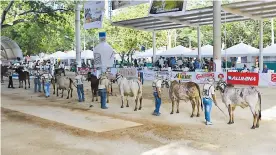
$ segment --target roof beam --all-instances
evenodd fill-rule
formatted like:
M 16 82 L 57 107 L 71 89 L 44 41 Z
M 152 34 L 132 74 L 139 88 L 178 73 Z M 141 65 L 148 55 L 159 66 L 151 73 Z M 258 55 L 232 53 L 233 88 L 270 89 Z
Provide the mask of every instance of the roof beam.
M 243 18 L 240 18 L 228 19 L 220 21 L 223 23 L 226 22 L 228 23 L 229 22 L 234 22 L 241 21 L 250 20 L 250 18 L 249 18 L 241 17 Z M 205 22 L 199 23 L 200 26 L 205 25 L 209 25 L 213 24 L 213 21 L 208 21 L 210 22 Z
M 246 9 L 240 11 L 247 13 L 254 12 L 254 13 L 259 12 L 267 11 L 271 11 L 276 9 L 276 6 L 270 7 L 272 6 L 265 8 L 252 9 L 250 8 L 251 9 L 246 8 Z
M 199 25 L 193 24 L 189 23 L 191 22 L 186 21 L 182 21 L 175 19 L 174 19 L 167 17 L 157 17 L 160 19 L 164 21 L 170 22 L 183 25 L 187 26 L 196 27 Z
M 182 26 L 175 26 L 169 27 L 165 27 L 154 29 L 155 31 L 159 31 L 171 29 L 176 29 L 188 27 L 189 26 L 184 26 L 180 25 Z
M 230 13 L 242 16 L 248 17 L 252 19 L 258 20 L 262 19 L 258 16 L 252 16 L 251 14 L 247 13 L 245 13 L 237 9 L 230 8 L 223 6 L 222 5 L 223 10 Z
M 151 30 L 147 30 L 142 28 L 137 27 L 129 26 L 122 24 L 114 23 L 110 23 L 114 26 L 118 26 L 127 28 L 140 30 L 143 31 L 150 31 L 151 33 Z
M 251 8 L 261 7 L 270 6 L 276 4 L 276 1 L 269 2 L 261 1 L 251 2 L 253 1 L 247 1 L 247 2 L 246 4 L 248 5 L 245 5 L 234 7 L 233 8 L 237 9 L 248 8 L 248 9 Z M 232 8 L 232 6 L 224 5 L 221 7 L 230 7 Z M 255 4 L 252 4 L 253 3 Z
M 167 25 L 155 26 L 157 25 L 153 26 L 152 26 L 144 28 L 145 29 L 153 29 L 165 27 L 170 27 L 179 26 L 183 26 L 183 27 L 186 25 L 176 24 L 165 24 Z
M 266 15 L 276 14 L 274 13 L 276 13 L 276 9 L 274 10 L 269 12 L 255 13 L 251 15 L 255 15 L 260 16 Z
M 133 27 L 138 27 L 142 28 L 155 25 L 164 25 L 169 24 L 173 24 L 175 23 L 171 23 L 162 21 L 161 23 L 144 23 L 141 25 L 133 25 Z

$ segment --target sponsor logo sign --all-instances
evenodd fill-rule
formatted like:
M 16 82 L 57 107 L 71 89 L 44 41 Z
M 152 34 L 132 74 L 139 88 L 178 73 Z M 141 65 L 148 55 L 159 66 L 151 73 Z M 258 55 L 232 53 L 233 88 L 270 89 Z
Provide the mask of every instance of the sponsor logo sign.
M 125 77 L 137 77 L 137 72 L 136 68 L 122 68 L 124 69 L 120 69 L 119 68 L 118 73 Z
M 210 77 L 213 78 L 214 78 L 214 73 L 197 73 L 196 75 L 196 79 L 199 80 L 204 79 L 205 81 L 205 79 Z
M 78 73 L 81 75 L 87 75 L 88 73 L 89 71 L 90 73 L 91 69 L 87 67 L 78 67 Z
M 271 74 L 271 82 L 276 82 L 276 74 Z
M 175 15 L 177 13 L 184 13 L 186 10 L 187 1 L 185 0 L 180 0 L 174 1 L 170 0 L 170 1 L 165 0 L 159 1 L 161 0 L 152 0 L 151 3 L 149 10 L 149 16 L 168 16 Z
M 176 78 L 179 80 L 184 81 L 191 81 L 192 79 L 192 74 L 189 74 L 185 72 L 181 72 L 183 73 L 178 73 L 173 77 Z
M 228 72 L 227 75 L 227 83 L 234 84 L 243 85 L 247 85 L 258 86 L 259 80 L 259 74 L 257 73 L 249 73 L 233 72 Z

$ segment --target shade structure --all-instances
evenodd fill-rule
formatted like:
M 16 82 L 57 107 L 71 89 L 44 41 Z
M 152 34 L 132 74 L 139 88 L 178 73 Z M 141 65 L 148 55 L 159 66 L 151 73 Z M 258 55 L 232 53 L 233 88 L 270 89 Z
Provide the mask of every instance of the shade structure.
M 173 48 L 167 50 L 156 55 L 159 56 L 169 57 L 180 56 L 186 56 L 187 54 L 191 54 L 192 50 L 188 48 L 184 47 L 180 45 L 178 46 L 177 46 Z
M 266 47 L 263 52 L 263 56 L 276 56 L 276 44 L 273 44 L 273 45 Z
M 230 56 L 235 57 L 252 56 L 258 56 L 259 54 L 259 49 L 253 47 L 249 45 L 242 43 L 240 43 L 238 44 L 226 49 L 226 50 L 222 52 L 222 56 L 225 56 L 226 55 L 230 57 Z
M 213 57 L 213 46 L 211 45 L 205 45 L 201 47 L 201 56 L 204 57 Z M 198 48 L 197 48 L 193 50 L 193 54 L 199 55 L 198 54 Z M 222 51 L 223 53 L 223 50 Z
M 81 53 L 81 58 L 86 59 L 93 59 L 94 57 L 94 52 L 90 50 L 86 50 L 82 52 Z
M 58 51 L 54 53 L 49 56 L 57 59 L 68 59 L 67 54 L 61 51 Z
M 153 48 L 149 49 L 148 49 L 144 52 L 137 52 L 132 56 L 135 58 L 146 58 L 153 57 Z M 158 49 L 157 49 L 156 53 L 157 55 L 167 49 L 165 48 L 167 47 L 162 47 Z
M 23 55 L 22 51 L 16 42 L 9 38 L 4 36 L 1 36 L 1 59 L 5 59 L 9 60 L 16 59 L 18 57 L 22 59 L 23 59 Z
M 65 54 L 67 54 L 67 58 L 70 59 L 76 59 L 76 51 L 71 50 L 73 51 L 69 51 Z

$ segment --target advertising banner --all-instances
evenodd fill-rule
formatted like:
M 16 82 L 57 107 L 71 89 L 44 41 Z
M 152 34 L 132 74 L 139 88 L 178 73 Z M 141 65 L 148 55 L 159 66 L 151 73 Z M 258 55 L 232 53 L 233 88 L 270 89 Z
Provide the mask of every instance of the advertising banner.
M 164 79 L 171 79 L 171 72 L 167 71 L 158 71 L 157 74 Z
M 143 76 L 144 80 L 151 81 L 155 80 L 155 71 L 149 70 L 143 70 Z
M 78 67 L 78 74 L 83 75 L 87 75 L 89 71 L 90 73 L 91 71 L 92 70 L 88 67 Z
M 138 75 L 137 69 L 135 68 L 119 68 L 117 72 L 125 77 L 137 77 Z
M 172 79 L 170 80 L 180 80 L 182 82 L 186 82 L 193 81 L 193 79 L 195 75 L 195 73 L 193 72 L 172 72 Z
M 214 79 L 215 77 L 215 81 L 217 81 L 221 80 L 226 81 L 227 80 L 226 76 L 227 78 L 227 73 L 225 72 L 215 72 Z
M 84 29 L 98 28 L 102 28 L 103 20 L 104 11 L 105 7 L 105 1 L 87 1 L 84 5 Z
M 241 85 L 247 85 L 254 86 L 258 86 L 259 82 L 259 74 L 257 73 L 253 73 L 247 72 L 249 73 L 233 72 L 228 72 L 227 75 L 227 83 Z
M 276 73 L 259 73 L 259 86 L 270 87 L 275 87 L 276 85 Z
M 180 13 L 185 12 L 187 3 L 187 1 L 185 0 L 152 0 L 151 3 L 149 10 L 149 16 L 168 16 L 175 15 L 175 13 Z
M 196 72 L 195 75 L 195 79 L 194 77 L 193 82 L 198 83 L 206 83 L 207 82 L 206 79 L 209 78 L 214 78 L 215 80 L 215 73 L 211 72 Z
M 150 1 L 148 0 L 122 0 L 124 1 L 120 0 L 122 1 L 116 0 L 112 0 L 112 10 L 118 9 L 130 6 L 137 5 L 144 3 L 148 3 Z

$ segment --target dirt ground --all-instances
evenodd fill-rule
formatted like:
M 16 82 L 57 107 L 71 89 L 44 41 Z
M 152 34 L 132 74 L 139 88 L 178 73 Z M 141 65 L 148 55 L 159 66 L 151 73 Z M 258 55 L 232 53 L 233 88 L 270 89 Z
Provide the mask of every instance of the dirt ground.
M 146 83 L 143 87 L 143 108 L 141 111 L 133 112 L 134 106 L 133 100 L 130 101 L 130 107 L 121 109 L 120 106 L 121 102 L 119 96 L 114 96 L 110 97 L 109 109 L 105 110 L 101 110 L 98 102 L 91 103 L 91 93 L 89 89 L 89 84 L 85 82 L 86 102 L 81 104 L 77 102 L 75 90 L 72 99 L 67 100 L 52 95 L 51 97 L 46 99 L 42 94 L 37 94 L 33 93 L 33 88 L 25 90 L 21 88 L 11 89 L 7 89 L 7 82 L 1 85 L 1 126 L 2 154 L 7 155 L 35 155 L 39 152 L 40 155 L 58 154 L 75 155 L 152 155 L 174 155 L 216 154 L 224 155 L 233 154 L 264 154 L 268 155 L 276 154 L 276 120 L 262 120 L 259 129 L 251 130 L 252 120 L 252 116 L 248 108 L 245 109 L 237 108 L 235 112 L 235 124 L 231 125 L 227 124 L 228 118 L 223 115 L 215 106 L 212 110 L 212 118 L 214 125 L 205 127 L 203 111 L 199 118 L 190 118 L 191 111 L 191 107 L 190 103 L 181 103 L 179 114 L 170 115 L 171 105 L 169 103 L 167 90 L 163 89 L 163 103 L 161 109 L 161 116 L 158 117 L 150 115 L 154 109 L 154 104 L 151 89 L 151 83 Z M 49 111 L 49 108 L 63 109 L 70 112 L 65 116 L 70 120 L 74 120 L 75 113 L 84 115 L 83 120 L 88 115 L 97 115 L 98 118 L 105 117 L 138 123 L 142 125 L 132 127 L 122 128 L 101 132 L 96 132 L 73 126 L 68 125 L 64 123 L 43 118 L 22 112 L 23 109 L 12 110 L 17 107 L 24 107 L 30 111 L 40 108 L 38 113 L 45 115 L 56 115 L 57 120 L 59 111 L 53 112 Z M 276 89 L 270 88 L 259 88 L 263 99 L 263 111 L 270 109 L 276 105 L 275 99 Z M 225 106 L 219 102 L 221 108 L 227 113 Z M 114 84 L 114 92 L 118 95 L 118 89 Z M 18 87 L 18 82 L 14 81 L 16 87 Z M 91 104 L 95 107 L 88 108 Z

